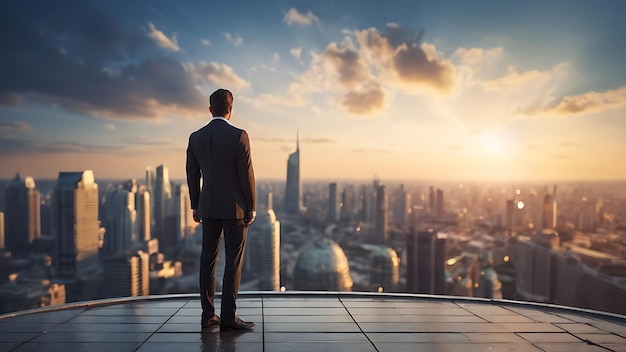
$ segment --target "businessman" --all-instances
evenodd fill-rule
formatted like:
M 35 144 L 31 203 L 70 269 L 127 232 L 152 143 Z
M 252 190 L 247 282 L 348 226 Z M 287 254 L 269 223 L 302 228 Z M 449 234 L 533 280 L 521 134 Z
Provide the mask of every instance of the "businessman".
M 219 89 L 211 94 L 209 110 L 213 117 L 209 123 L 190 135 L 187 153 L 186 170 L 194 221 L 203 225 L 203 236 L 200 273 L 200 287 L 202 310 L 201 323 L 202 329 L 219 325 L 220 331 L 237 330 L 251 330 L 255 324 L 241 320 L 236 313 L 236 301 L 241 278 L 248 226 L 254 221 L 256 215 L 255 208 L 256 201 L 255 182 L 249 140 L 247 132 L 230 124 L 233 105 L 233 95 L 229 90 Z M 221 319 L 216 315 L 214 302 L 216 265 L 222 233 L 225 241 L 225 255 L 226 263 L 223 281 L 221 308 Z

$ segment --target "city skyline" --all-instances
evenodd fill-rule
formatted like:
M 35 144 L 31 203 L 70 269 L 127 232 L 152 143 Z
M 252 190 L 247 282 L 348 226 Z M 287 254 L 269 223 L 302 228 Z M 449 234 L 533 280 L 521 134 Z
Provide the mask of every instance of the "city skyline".
M 256 174 L 259 179 L 285 179 L 287 158 L 296 143 L 295 132 L 300 131 L 302 180 L 319 179 L 422 179 L 520 181 L 541 180 L 626 180 L 624 142 L 626 102 L 626 47 L 621 39 L 626 27 L 621 17 L 626 4 L 617 1 L 509 2 L 491 1 L 438 3 L 415 1 L 394 1 L 391 6 L 379 6 L 376 2 L 262 3 L 246 1 L 234 11 L 231 4 L 209 4 L 199 1 L 151 3 L 64 1 L 59 3 L 6 1 L 0 5 L 0 17 L 5 35 L 0 40 L 6 54 L 0 57 L 0 165 L 0 179 L 11 179 L 17 173 L 37 179 L 55 179 L 59 171 L 93 170 L 102 179 L 141 178 L 147 165 L 168 165 L 171 179 L 184 179 L 184 157 L 189 134 L 209 121 L 208 94 L 221 87 L 232 89 L 235 99 L 232 123 L 249 131 Z

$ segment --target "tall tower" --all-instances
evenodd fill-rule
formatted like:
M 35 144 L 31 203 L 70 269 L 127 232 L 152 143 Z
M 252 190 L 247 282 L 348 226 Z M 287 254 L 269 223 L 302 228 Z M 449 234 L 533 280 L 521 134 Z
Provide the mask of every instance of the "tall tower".
M 543 214 L 542 218 L 543 222 L 543 229 L 555 229 L 557 221 L 557 204 L 550 194 L 545 194 L 544 198 L 543 207 Z
M 335 222 L 339 220 L 340 212 L 341 208 L 339 191 L 337 183 L 329 183 L 329 197 L 328 220 L 331 222 Z
M 4 250 L 5 248 L 5 216 L 4 212 L 0 212 L 0 250 Z
M 41 227 L 40 222 L 40 195 L 35 186 L 35 182 L 32 177 L 28 177 L 21 179 L 18 173 L 15 178 L 7 184 L 6 193 L 6 226 L 5 230 L 6 238 L 6 249 L 15 253 L 28 253 L 30 245 L 34 239 L 40 236 Z
M 375 205 L 374 232 L 374 241 L 381 243 L 385 243 L 388 238 L 388 199 L 384 185 L 378 184 L 375 189 Z
M 104 241 L 104 250 L 106 254 L 111 255 L 124 252 L 131 249 L 132 245 L 138 241 L 138 228 L 136 204 L 136 190 L 137 188 L 135 179 L 127 182 L 114 188 L 107 194 L 106 209 L 106 230 Z
M 163 234 L 165 225 L 165 219 L 169 212 L 169 208 L 172 196 L 172 192 L 168 168 L 163 165 L 159 165 L 156 170 L 156 178 L 154 188 L 154 217 L 155 225 L 153 232 L 156 238 L 160 238 Z
M 393 211 L 395 224 L 399 227 L 403 227 L 407 226 L 408 222 L 409 209 L 413 208 L 412 207 L 411 200 L 411 196 L 405 189 L 402 183 L 396 193 L 395 202 L 395 206 Z
M 445 239 L 439 239 L 437 233 L 432 230 L 416 232 L 413 230 L 408 234 L 406 247 L 407 253 L 407 292 L 412 293 L 439 294 L 444 294 L 445 280 L 444 272 L 445 266 Z
M 287 214 L 294 215 L 300 214 L 302 207 L 301 191 L 300 166 L 299 133 L 297 136 L 297 146 L 296 151 L 289 155 L 287 163 L 287 174 L 285 198 L 285 205 Z
M 138 230 L 138 240 L 143 241 L 148 241 L 152 239 L 151 234 L 151 224 L 152 220 L 151 209 L 151 195 L 147 188 L 142 186 L 136 194 L 135 199 L 137 215 Z
M 53 233 L 57 242 L 57 264 L 59 276 L 66 278 L 75 278 L 82 275 L 97 264 L 99 243 L 99 232 L 98 209 L 99 204 L 98 187 L 92 170 L 86 170 L 81 172 L 60 172 L 54 192 L 53 207 L 54 220 Z
M 259 285 L 260 290 L 280 291 L 280 224 L 275 215 L 273 208 L 273 197 L 270 191 L 267 197 L 267 206 L 259 212 L 258 218 L 251 227 L 251 231 L 254 231 L 254 235 L 248 237 L 250 248 L 250 256 L 253 274 L 260 280 Z
M 444 195 L 442 190 L 438 188 L 436 191 L 436 215 L 437 219 L 441 220 L 443 218 L 444 212 Z

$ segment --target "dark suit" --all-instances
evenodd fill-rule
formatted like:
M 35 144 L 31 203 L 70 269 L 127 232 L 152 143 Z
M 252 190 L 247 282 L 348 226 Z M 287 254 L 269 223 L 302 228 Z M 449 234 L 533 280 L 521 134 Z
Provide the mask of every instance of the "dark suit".
M 215 268 L 222 231 L 224 232 L 226 264 L 223 281 L 221 312 L 222 322 L 231 322 L 236 316 L 236 302 L 241 276 L 247 232 L 247 227 L 244 220 L 255 207 L 256 200 L 254 171 L 252 165 L 249 140 L 247 132 L 231 125 L 226 120 L 214 118 L 210 123 L 190 135 L 186 163 L 187 177 L 192 209 L 197 210 L 197 217 L 203 220 L 203 244 L 201 257 L 200 280 L 201 300 L 203 311 L 202 320 L 212 318 L 215 311 L 213 299 L 215 291 Z M 200 190 L 200 181 L 202 177 L 202 190 Z

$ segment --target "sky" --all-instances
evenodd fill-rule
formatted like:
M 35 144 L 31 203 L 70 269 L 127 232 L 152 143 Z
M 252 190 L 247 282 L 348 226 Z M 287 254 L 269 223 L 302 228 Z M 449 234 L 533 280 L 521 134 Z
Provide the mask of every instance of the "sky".
M 37 178 L 56 178 L 60 171 L 94 170 L 96 178 L 142 178 L 147 166 L 167 165 L 171 178 L 185 178 L 185 153 L 189 134 L 209 122 L 208 96 L 219 87 L 234 92 L 232 124 L 249 132 L 256 177 L 285 180 L 287 155 L 295 150 L 299 134 L 302 179 L 435 179 L 458 180 L 582 180 L 626 179 L 626 20 L 626 2 L 617 0 L 509 1 L 249 1 L 23 1 L 7 0 L 0 2 L 0 178 L 12 178 L 16 173 Z

